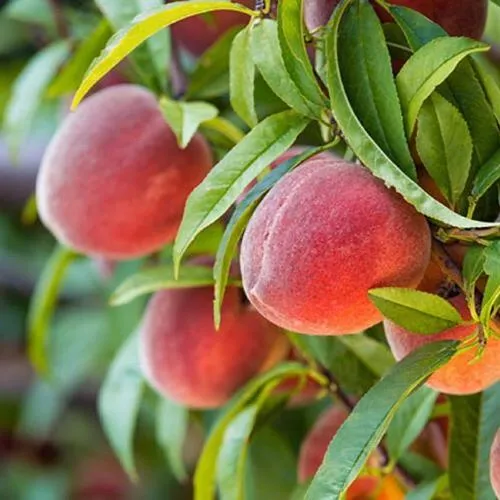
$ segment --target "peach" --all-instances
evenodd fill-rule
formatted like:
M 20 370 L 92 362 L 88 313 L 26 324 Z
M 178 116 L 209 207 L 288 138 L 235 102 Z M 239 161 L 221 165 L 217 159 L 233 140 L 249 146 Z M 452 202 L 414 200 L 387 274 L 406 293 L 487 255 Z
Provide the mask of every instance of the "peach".
M 199 56 L 208 48 L 213 44 L 226 32 L 233 27 L 246 25 L 250 19 L 248 15 L 232 11 L 215 11 L 205 14 L 191 17 L 176 23 L 171 27 L 173 38 L 194 55 Z M 252 9 L 254 5 L 253 0 L 246 0 L 235 3 L 240 3 Z
M 492 446 L 490 456 L 490 473 L 491 483 L 494 491 L 497 498 L 500 498 L 500 431 L 497 431 Z
M 338 430 L 349 414 L 343 409 L 338 407 L 332 407 L 325 411 L 319 418 L 303 442 L 299 453 L 298 472 L 298 478 L 301 483 L 310 479 L 315 475 L 323 460 L 331 441 Z M 387 476 L 383 478 L 362 473 L 351 485 L 347 491 L 346 500 L 374 499 L 379 500 L 396 500 L 404 498 L 404 494 L 397 480 L 392 476 Z M 370 464 L 376 467 L 381 465 L 375 453 L 369 459 Z
M 461 395 L 477 393 L 487 388 L 500 379 L 500 365 L 498 361 L 500 354 L 500 340 L 493 337 L 489 339 L 487 347 L 479 360 L 474 359 L 477 353 L 476 349 L 470 349 L 457 355 L 444 366 L 439 369 L 429 378 L 427 385 L 438 391 L 448 394 Z M 412 333 L 386 319 L 384 323 L 387 340 L 393 353 L 398 361 L 417 348 L 427 343 L 444 340 L 463 340 L 477 333 L 477 324 L 457 326 L 436 334 L 424 335 Z M 460 295 L 448 301 L 456 308 L 465 320 L 470 320 L 470 314 L 464 297 Z
M 272 322 L 287 329 L 307 334 L 328 335 L 357 333 L 381 321 L 381 315 L 368 298 L 370 288 L 393 286 L 416 287 L 422 278 L 430 258 L 430 232 L 426 220 L 396 192 L 387 188 L 382 181 L 376 178 L 364 167 L 334 158 L 314 157 L 281 179 L 265 197 L 252 216 L 243 238 L 240 259 L 244 288 L 250 301 L 262 315 Z
M 405 6 L 420 12 L 444 28 L 450 36 L 465 36 L 478 39 L 482 36 L 486 23 L 488 0 L 391 0 L 391 4 Z M 391 17 L 381 8 L 376 7 L 382 20 L 385 22 L 392 21 Z
M 266 370 L 286 357 L 290 347 L 286 337 L 240 299 L 240 291 L 234 287 L 228 288 L 221 311 L 221 328 L 215 332 L 213 320 L 213 289 L 208 287 L 193 289 L 167 290 L 156 293 L 149 303 L 140 331 L 140 355 L 143 372 L 153 387 L 167 397 L 183 405 L 198 408 L 214 408 L 222 405 L 241 387 L 254 376 Z
M 485 29 L 488 0 L 391 0 L 390 4 L 405 6 L 420 12 L 435 22 L 439 24 L 452 36 L 466 36 L 479 39 Z M 306 0 L 305 7 L 305 19 L 306 25 L 310 31 L 327 23 L 334 9 L 338 3 L 338 0 Z M 391 16 L 382 8 L 375 6 L 380 18 L 384 22 L 392 21 Z
M 52 140 L 44 156 L 37 182 L 37 200 L 41 219 L 60 241 L 80 252 L 110 259 L 126 259 L 148 254 L 173 241 L 182 217 L 185 201 L 194 187 L 199 184 L 211 167 L 212 157 L 208 145 L 202 136 L 197 134 L 183 151 L 178 147 L 174 133 L 164 120 L 154 95 L 145 89 L 134 85 L 117 85 L 105 89 L 86 99 L 73 114 L 68 116 Z

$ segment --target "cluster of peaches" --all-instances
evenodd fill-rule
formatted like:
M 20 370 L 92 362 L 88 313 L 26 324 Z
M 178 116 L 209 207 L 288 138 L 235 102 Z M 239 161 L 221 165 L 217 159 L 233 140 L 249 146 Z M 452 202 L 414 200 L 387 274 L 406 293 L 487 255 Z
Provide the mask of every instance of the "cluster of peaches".
M 159 392 L 181 404 L 196 408 L 218 408 L 253 377 L 290 356 L 289 342 L 281 329 L 312 335 L 342 335 L 359 333 L 384 319 L 368 298 L 369 289 L 383 287 L 406 287 L 436 293 L 446 278 L 431 261 L 431 233 L 427 220 L 400 196 L 362 166 L 325 152 L 313 157 L 282 178 L 265 197 L 252 216 L 240 246 L 240 265 L 244 294 L 238 287 L 230 287 L 223 302 L 220 331 L 215 331 L 212 314 L 213 293 L 211 287 L 160 291 L 150 301 L 141 326 L 141 360 L 145 376 Z M 60 242 L 82 253 L 112 260 L 129 259 L 147 255 L 173 242 L 181 220 L 186 199 L 213 166 L 209 143 L 198 133 L 184 150 L 178 147 L 174 133 L 163 118 L 155 96 L 146 89 L 130 84 L 119 84 L 100 91 L 85 100 L 76 111 L 67 118 L 47 149 L 38 179 L 37 196 L 40 217 Z M 476 353 L 468 350 L 458 355 L 429 378 L 428 386 L 447 394 L 469 394 L 481 391 L 500 379 L 500 341 L 492 338 L 480 360 L 471 363 Z M 451 34 L 479 37 L 484 27 L 487 1 L 403 0 L 393 2 L 417 9 L 444 26 Z M 319 467 L 328 444 L 347 414 L 336 406 L 321 417 L 302 447 L 298 475 L 302 481 L 309 479 Z M 209 25 L 196 17 L 174 26 L 174 37 L 197 55 L 229 27 L 242 22 L 238 14 L 217 12 Z M 398 360 L 423 344 L 444 339 L 466 339 L 475 333 L 477 327 L 469 323 L 430 336 L 417 335 L 387 320 L 384 323 L 388 344 Z M 359 478 L 352 486 L 347 498 L 404 498 L 398 482 L 390 475 L 382 479 L 370 475 Z M 311 26 L 325 21 L 334 7 L 336 0 L 307 1 L 306 20 Z M 492 455 L 492 481 L 500 495 L 500 439 L 496 440 Z M 471 319 L 462 294 L 449 299 L 465 320 Z M 296 146 L 276 160 L 276 165 L 302 151 Z M 468 8 L 457 8 L 457 4 L 470 4 Z M 369 459 L 376 466 L 379 457 Z

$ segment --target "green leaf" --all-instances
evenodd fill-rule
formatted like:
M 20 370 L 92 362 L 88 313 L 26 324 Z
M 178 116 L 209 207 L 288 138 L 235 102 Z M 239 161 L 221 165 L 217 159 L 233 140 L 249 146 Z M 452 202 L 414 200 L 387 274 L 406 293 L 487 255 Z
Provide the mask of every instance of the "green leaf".
M 263 78 L 272 91 L 284 102 L 291 108 L 303 115 L 312 118 L 320 118 L 324 108 L 308 100 L 301 92 L 288 72 L 283 59 L 278 33 L 278 27 L 276 21 L 269 19 L 262 19 L 259 23 L 255 23 L 252 27 L 251 34 L 251 40 L 253 60 Z M 265 50 L 270 47 L 274 50 Z
M 201 184 L 192 192 L 187 201 L 183 217 L 174 246 L 174 269 L 178 269 L 182 257 L 193 240 L 202 230 L 214 222 L 225 213 L 236 200 L 243 190 L 269 165 L 292 145 L 297 137 L 308 124 L 309 120 L 293 111 L 286 111 L 270 116 L 261 122 L 212 169 Z
M 131 56 L 131 60 L 138 75 L 142 78 L 144 82 L 148 82 L 155 88 L 160 91 L 165 89 L 167 81 L 167 64 L 169 60 L 170 52 L 170 40 L 167 32 L 163 31 L 147 39 L 145 44 L 137 48 Z M 126 2 L 118 0 L 96 0 L 97 6 L 106 17 L 115 30 L 119 30 L 127 27 L 138 15 L 157 10 L 163 5 L 162 0 L 130 0 Z
M 230 121 L 219 116 L 202 124 L 202 128 L 206 133 L 207 129 L 209 131 L 215 132 L 221 135 L 226 139 L 230 141 L 231 145 L 234 145 L 241 141 L 245 136 L 243 132 Z
M 102 425 L 112 447 L 126 472 L 133 480 L 137 480 L 137 474 L 134 462 L 133 451 L 133 437 L 140 404 L 145 386 L 142 374 L 139 366 L 138 351 L 138 336 L 135 332 L 125 342 L 112 363 L 99 393 L 98 402 L 98 411 Z
M 500 305 L 500 239 L 494 242 L 484 250 L 484 270 L 488 277 L 485 288 L 481 308 L 480 318 L 483 325 L 488 326 L 491 318 L 494 313 L 496 308 Z
M 193 72 L 190 76 L 185 96 L 188 99 L 210 99 L 224 95 L 229 92 L 229 68 L 230 52 L 233 40 L 242 27 L 239 26 L 228 30 L 210 47 L 201 55 Z
M 219 453 L 217 464 L 217 481 L 219 488 L 221 500 L 244 500 L 245 477 L 247 457 L 251 435 L 256 424 L 259 413 L 276 387 L 281 382 L 278 380 L 273 380 L 267 384 L 257 399 L 255 403 L 247 407 L 236 416 L 227 427 Z
M 500 180 L 500 148 L 480 169 L 474 179 L 473 185 L 470 198 L 472 204 L 474 207 L 477 203 L 488 191 L 492 187 Z
M 249 127 L 253 127 L 257 124 L 258 120 L 255 109 L 254 96 L 254 89 L 255 67 L 252 59 L 251 46 L 251 26 L 249 26 L 238 33 L 234 39 L 232 44 L 230 56 L 230 100 L 232 108 Z
M 268 427 L 259 429 L 252 435 L 247 462 L 247 477 L 245 493 L 248 500 L 263 500 L 268 498 L 274 500 L 289 500 L 296 485 L 296 459 L 288 441 L 274 430 Z
M 324 147 L 313 148 L 281 164 L 275 168 L 261 181 L 250 190 L 242 201 L 239 202 L 228 223 L 222 239 L 219 246 L 213 271 L 215 283 L 214 319 L 217 328 L 220 322 L 220 312 L 225 290 L 229 276 L 231 263 L 237 249 L 238 243 L 251 216 L 261 199 L 276 183 L 281 177 L 304 161 L 322 151 L 329 146 Z
M 309 500 L 322 500 L 328 498 L 340 498 L 357 476 L 368 458 L 383 437 L 395 412 L 407 398 L 425 382 L 428 377 L 456 354 L 459 343 L 450 341 L 428 344 L 415 351 L 392 368 L 388 374 L 362 398 L 335 436 L 329 447 L 322 465 L 314 478 L 305 498 Z
M 387 445 L 392 463 L 396 463 L 402 455 L 416 439 L 422 431 L 428 422 L 438 395 L 438 393 L 426 387 L 421 387 L 404 402 L 395 414 L 393 419 L 387 431 Z
M 87 73 L 74 98 L 72 108 L 76 107 L 93 85 L 144 41 L 164 28 L 180 20 L 196 15 L 221 10 L 238 12 L 252 16 L 256 15 L 255 12 L 237 3 L 222 1 L 201 0 L 188 2 L 182 1 L 172 2 L 158 9 L 138 16 L 127 26 L 116 33 L 109 42 L 99 57 L 95 60 Z
M 68 62 L 52 82 L 47 92 L 47 96 L 51 98 L 58 97 L 67 93 L 75 91 L 78 87 L 92 61 L 100 52 L 105 46 L 112 33 L 109 23 L 103 19 L 97 26 L 90 35 L 81 42 Z
M 213 499 L 215 492 L 215 477 L 219 452 L 223 442 L 226 430 L 233 420 L 243 409 L 249 405 L 252 401 L 267 384 L 277 380 L 282 380 L 299 376 L 313 376 L 314 372 L 309 368 L 297 363 L 284 363 L 254 379 L 245 387 L 234 396 L 212 429 L 198 462 L 194 478 L 195 498 L 204 499 Z
M 354 0 L 345 0 L 334 12 L 333 18 L 326 30 L 326 44 L 328 68 L 328 85 L 333 113 L 336 120 L 343 132 L 347 142 L 356 155 L 373 174 L 382 179 L 390 187 L 394 187 L 405 199 L 416 207 L 418 211 L 430 218 L 443 224 L 461 228 L 484 227 L 489 227 L 496 224 L 474 221 L 461 216 L 453 212 L 426 193 L 418 184 L 414 182 L 401 171 L 380 148 L 374 141 L 358 119 L 347 97 L 338 63 L 338 32 L 346 9 Z
M 338 65 L 348 100 L 359 121 L 380 149 L 404 172 L 412 179 L 416 179 L 416 170 L 409 149 L 405 133 L 402 114 L 397 91 L 392 72 L 390 58 L 381 24 L 371 5 L 367 2 L 354 2 L 346 11 L 338 32 Z
M 17 78 L 13 86 L 11 95 L 5 110 L 3 125 L 3 133 L 12 157 L 17 159 L 22 142 L 30 130 L 31 126 L 48 86 L 69 54 L 69 43 L 65 41 L 59 41 L 51 44 L 39 51 L 28 63 Z
M 70 250 L 58 245 L 53 252 L 42 273 L 39 279 L 31 299 L 28 315 L 28 347 L 29 357 L 31 362 L 39 374 L 48 375 L 49 369 L 47 358 L 47 338 L 49 331 L 50 322 L 57 302 L 59 292 L 67 270 L 70 265 L 76 258 L 76 254 Z
M 169 264 L 143 270 L 129 277 L 115 290 L 110 299 L 110 303 L 115 306 L 125 304 L 142 295 L 147 294 L 164 289 L 178 289 L 211 286 L 214 282 L 211 267 L 195 266 L 185 266 L 181 268 L 178 279 L 174 277 L 173 265 Z
M 452 206 L 456 206 L 465 188 L 470 170 L 473 149 L 472 140 L 465 121 L 457 109 L 445 99 L 437 93 L 433 93 L 422 106 L 419 114 L 416 144 L 419 155 L 426 169 L 444 194 Z
M 172 471 L 178 481 L 182 482 L 187 479 L 187 473 L 185 465 L 183 461 L 183 454 L 184 442 L 187 434 L 189 422 L 189 410 L 165 398 L 158 398 L 156 412 L 156 437 L 157 441 L 163 449 Z
M 336 337 L 314 336 L 294 334 L 290 334 L 303 351 L 311 357 L 317 360 L 333 374 L 337 380 L 341 380 L 344 388 L 350 392 L 360 396 L 366 393 L 394 364 L 394 358 L 387 346 L 363 334 L 340 336 Z
M 449 450 L 449 469 L 450 487 L 453 498 L 464 500 L 492 500 L 496 498 L 491 487 L 489 472 L 489 456 L 492 440 L 498 428 L 498 416 L 500 412 L 500 384 L 496 385 L 479 394 L 458 397 L 454 396 L 450 397 L 451 407 L 451 430 Z
M 457 108 L 467 122 L 474 146 L 474 153 L 472 167 L 473 174 L 500 146 L 500 136 L 491 107 L 488 102 L 469 60 L 465 59 L 457 66 L 455 70 L 441 86 L 438 91 Z M 440 37 L 446 37 L 447 33 L 438 25 L 429 20 L 421 14 L 409 8 L 397 6 L 392 6 L 389 10 L 402 30 L 412 50 L 417 51 L 424 45 L 433 40 Z
M 191 102 L 175 101 L 163 96 L 159 102 L 160 108 L 165 119 L 175 133 L 180 149 L 186 148 L 202 123 L 213 119 L 218 115 L 218 111 L 216 107 L 206 102 Z
M 498 123 L 500 124 L 500 73 L 497 67 L 495 67 L 483 54 L 476 54 L 472 56 L 472 64 L 491 105 Z
M 427 481 L 419 484 L 416 488 L 408 493 L 405 497 L 406 500 L 433 500 L 437 492 L 442 481 L 442 477 L 429 481 Z
M 463 59 L 473 53 L 488 50 L 488 45 L 467 38 L 443 37 L 431 41 L 418 50 L 405 64 L 396 77 L 396 83 L 401 101 L 408 136 L 411 136 L 415 126 L 419 112 L 424 102 L 434 91 L 454 70 Z
M 278 3 L 278 29 L 279 41 L 285 66 L 293 81 L 303 96 L 320 108 L 327 108 L 327 101 L 319 85 L 310 62 L 306 49 L 303 16 L 304 0 L 286 0 L 288 1 Z
M 484 248 L 479 246 L 474 246 L 469 248 L 464 258 L 462 272 L 465 288 L 469 296 L 473 296 L 476 282 L 483 273 L 483 268 L 485 260 L 484 252 Z
M 413 289 L 397 288 L 379 288 L 368 291 L 370 299 L 386 318 L 414 333 L 427 334 L 434 334 L 463 323 L 463 319 L 455 308 L 447 301 L 439 296 Z

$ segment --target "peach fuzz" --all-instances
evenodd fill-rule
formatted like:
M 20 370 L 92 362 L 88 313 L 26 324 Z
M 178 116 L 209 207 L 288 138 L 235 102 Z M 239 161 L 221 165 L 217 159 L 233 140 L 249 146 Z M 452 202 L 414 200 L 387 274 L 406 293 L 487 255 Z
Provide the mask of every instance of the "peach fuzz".
M 204 15 L 200 15 L 191 17 L 176 23 L 171 28 L 173 38 L 194 55 L 199 56 L 212 45 L 226 32 L 233 27 L 246 25 L 251 20 L 248 15 L 232 11 L 221 11 L 210 12 Z M 255 6 L 253 0 L 246 0 L 234 3 L 240 3 L 251 9 Z
M 62 243 L 80 252 L 110 259 L 126 259 L 148 254 L 173 241 L 182 217 L 185 202 L 192 189 L 200 183 L 211 167 L 212 157 L 208 144 L 201 135 L 196 135 L 183 151 L 178 147 L 174 133 L 164 120 L 154 95 L 147 90 L 135 85 L 117 85 L 105 89 L 85 99 L 75 112 L 68 116 L 46 150 L 37 181 L 37 201 L 42 221 Z
M 492 446 L 490 456 L 490 477 L 492 486 L 496 496 L 500 499 L 500 431 L 497 431 Z
M 194 289 L 168 290 L 156 293 L 149 303 L 140 331 L 140 359 L 144 374 L 154 388 L 167 397 L 183 405 L 198 408 L 213 408 L 221 406 L 241 387 L 252 378 L 285 358 L 289 350 L 289 345 L 285 336 L 250 307 L 240 301 L 240 290 L 228 287 L 222 308 L 220 330 L 215 332 L 213 320 L 213 289 L 208 287 Z
M 439 369 L 428 379 L 427 386 L 446 394 L 463 395 L 477 393 L 487 388 L 500 379 L 500 364 L 498 360 L 500 356 L 500 340 L 493 338 L 489 338 L 488 344 L 480 360 L 474 360 L 477 353 L 476 349 L 470 349 L 458 354 L 445 365 Z M 384 322 L 387 340 L 393 353 L 398 361 L 417 348 L 427 343 L 445 340 L 463 340 L 477 333 L 477 325 L 467 325 L 454 327 L 439 333 L 430 335 L 424 335 L 412 333 L 387 320 Z M 470 320 L 470 314 L 465 299 L 461 295 L 448 300 L 456 308 L 465 320 Z
M 331 407 L 321 414 L 302 444 L 299 455 L 298 470 L 298 478 L 301 483 L 305 482 L 314 476 L 322 463 L 330 443 L 336 433 L 349 415 L 344 409 L 337 407 Z M 362 474 L 348 488 L 346 496 L 347 500 L 375 499 L 380 500 L 396 500 L 404 498 L 404 494 L 396 479 L 392 476 L 387 476 L 383 478 L 370 475 Z M 369 458 L 370 465 L 377 466 L 379 461 L 375 454 Z
M 431 241 L 429 228 L 425 219 L 395 191 L 389 189 L 365 168 L 333 157 L 328 159 L 316 157 L 309 160 L 281 179 L 265 197 L 252 216 L 242 240 L 240 260 L 244 288 L 248 298 L 260 313 L 272 322 L 284 328 L 305 334 L 328 335 L 357 333 L 381 321 L 382 316 L 368 298 L 368 290 L 378 287 L 416 287 L 421 280 L 429 262 Z

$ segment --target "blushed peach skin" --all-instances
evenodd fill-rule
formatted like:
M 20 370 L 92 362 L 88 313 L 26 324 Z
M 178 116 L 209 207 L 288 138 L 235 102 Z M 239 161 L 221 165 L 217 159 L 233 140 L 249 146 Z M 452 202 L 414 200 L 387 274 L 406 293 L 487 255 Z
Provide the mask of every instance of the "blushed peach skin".
M 298 478 L 301 483 L 311 479 L 316 473 L 322 463 L 330 443 L 337 431 L 347 418 L 348 414 L 343 408 L 333 407 L 321 414 L 302 444 L 299 455 L 298 470 Z M 383 478 L 367 475 L 361 475 L 351 485 L 347 491 L 346 500 L 361 500 L 365 499 L 382 500 L 399 500 L 404 498 L 404 494 L 396 479 L 390 475 Z M 377 461 L 377 457 L 373 456 L 368 460 L 375 466 Z
M 484 353 L 479 360 L 473 361 L 477 353 L 476 349 L 470 349 L 457 355 L 444 366 L 435 372 L 428 381 L 427 385 L 438 391 L 448 394 L 462 395 L 477 393 L 487 388 L 500 379 L 500 340 L 492 337 L 489 341 Z M 433 335 L 421 335 L 410 332 L 387 320 L 384 322 L 387 339 L 393 353 L 398 361 L 417 348 L 427 343 L 445 340 L 463 340 L 477 332 L 477 325 L 458 326 Z M 458 310 L 464 319 L 469 320 L 470 316 L 467 305 L 462 295 L 449 300 L 451 304 Z
M 184 151 L 178 148 L 174 134 L 163 118 L 154 95 L 145 89 L 134 85 L 117 85 L 105 89 L 87 98 L 64 122 L 52 140 L 45 154 L 37 181 L 37 200 L 42 221 L 62 243 L 82 253 L 112 259 L 126 259 L 148 254 L 173 241 L 182 217 L 185 202 L 192 189 L 201 182 L 213 163 L 209 145 L 201 135 L 196 135 Z
M 232 11 L 216 11 L 201 15 L 197 15 L 176 23 L 171 27 L 173 38 L 194 55 L 199 56 L 212 45 L 226 32 L 233 27 L 246 25 L 251 20 L 248 15 Z M 247 7 L 253 9 L 255 3 L 251 0 L 245 0 L 237 3 L 241 3 Z
M 490 456 L 490 477 L 492 486 L 496 496 L 500 499 L 500 431 L 497 431 L 492 446 Z
M 140 355 L 143 372 L 153 387 L 167 397 L 181 404 L 196 408 L 213 408 L 221 406 L 241 387 L 249 380 L 285 358 L 289 350 L 289 345 L 285 336 L 250 307 L 240 302 L 239 290 L 230 287 L 227 291 L 222 308 L 221 328 L 215 332 L 213 321 L 213 288 L 208 287 L 185 290 L 167 290 L 156 293 L 149 303 L 141 328 L 140 341 Z
M 388 3 L 408 7 L 421 13 L 441 26 L 452 36 L 466 36 L 477 39 L 481 38 L 485 27 L 488 4 L 488 0 L 392 0 Z M 310 31 L 327 23 L 334 9 L 339 4 L 338 0 L 305 0 L 305 17 L 306 25 Z M 392 18 L 386 11 L 379 6 L 375 6 L 376 11 L 383 22 L 391 22 Z
M 430 231 L 425 218 L 419 214 L 394 191 L 389 189 L 365 168 L 332 157 L 327 159 L 316 157 L 309 160 L 281 179 L 266 196 L 254 213 L 243 236 L 240 260 L 244 289 L 250 301 L 262 315 L 272 322 L 284 328 L 305 334 L 328 335 L 357 333 L 381 321 L 382 317 L 367 296 L 371 288 L 392 286 L 415 287 L 421 281 L 430 258 Z

